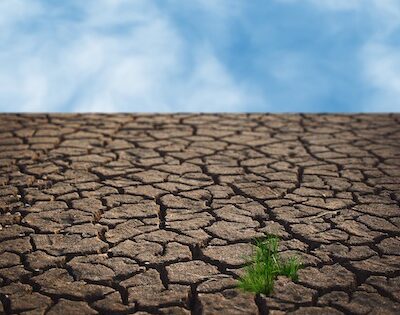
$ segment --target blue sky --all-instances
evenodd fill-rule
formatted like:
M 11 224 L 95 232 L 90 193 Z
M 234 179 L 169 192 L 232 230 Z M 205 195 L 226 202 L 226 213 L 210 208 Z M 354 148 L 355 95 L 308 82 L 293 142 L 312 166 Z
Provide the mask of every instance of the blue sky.
M 237 112 L 400 112 L 400 0 L 395 0 L 135 0 L 72 0 L 66 1 L 46 0 L 0 0 L 0 111 L 5 112 Z

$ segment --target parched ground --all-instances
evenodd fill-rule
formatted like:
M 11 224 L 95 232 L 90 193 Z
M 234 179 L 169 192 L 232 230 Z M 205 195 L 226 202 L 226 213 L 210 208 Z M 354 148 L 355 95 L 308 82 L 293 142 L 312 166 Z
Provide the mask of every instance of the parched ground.
M 0 314 L 106 314 L 123 313 L 152 314 L 400 314 L 400 115 L 126 115 L 4 115 L 0 116 Z M 246 255 L 251 253 L 253 239 L 267 234 L 279 235 L 282 257 L 297 254 L 305 266 L 295 283 L 283 277 L 277 280 L 273 295 L 267 297 L 244 293 L 236 289 L 237 279 L 242 273 Z

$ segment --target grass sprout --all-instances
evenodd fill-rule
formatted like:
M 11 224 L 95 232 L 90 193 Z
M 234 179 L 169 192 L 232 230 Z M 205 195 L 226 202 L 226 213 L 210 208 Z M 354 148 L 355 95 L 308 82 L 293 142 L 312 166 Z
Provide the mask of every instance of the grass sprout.
M 255 249 L 248 264 L 245 268 L 245 273 L 239 280 L 238 287 L 246 291 L 265 294 L 268 295 L 273 291 L 274 281 L 278 275 L 286 276 L 295 281 L 296 281 L 298 277 L 297 273 L 301 265 L 299 261 L 296 257 L 291 257 L 286 260 L 282 260 L 278 252 L 279 239 L 275 236 L 269 236 L 263 240 L 255 240 Z

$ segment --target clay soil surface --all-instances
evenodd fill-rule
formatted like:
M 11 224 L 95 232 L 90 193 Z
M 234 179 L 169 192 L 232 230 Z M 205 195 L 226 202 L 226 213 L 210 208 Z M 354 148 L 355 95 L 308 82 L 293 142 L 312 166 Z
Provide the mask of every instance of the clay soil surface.
M 102 115 L 15 115 L 1 114 L 0 123 L 0 314 L 215 314 L 400 314 L 400 115 L 263 115 L 259 114 L 203 115 L 132 115 L 124 114 Z M 242 292 L 236 288 L 254 238 L 273 233 L 281 238 L 280 249 L 282 257 L 297 255 L 304 265 L 296 282 L 279 276 L 272 295 L 268 297 Z

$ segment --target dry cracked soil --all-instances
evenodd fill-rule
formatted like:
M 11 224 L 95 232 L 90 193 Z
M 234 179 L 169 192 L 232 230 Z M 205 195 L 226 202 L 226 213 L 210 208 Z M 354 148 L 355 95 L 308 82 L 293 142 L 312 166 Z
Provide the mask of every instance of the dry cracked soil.
M 9 314 L 232 314 L 400 314 L 400 115 L 356 115 L 178 114 L 174 115 L 82 114 L 19 115 L 1 114 L 0 122 L 0 313 Z M 279 276 L 272 295 L 266 296 L 241 292 L 236 287 L 255 238 L 274 233 L 281 238 L 280 249 L 282 257 L 298 255 L 304 266 L 295 282 Z

